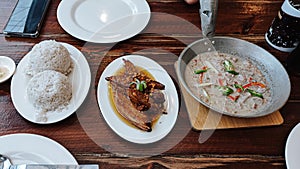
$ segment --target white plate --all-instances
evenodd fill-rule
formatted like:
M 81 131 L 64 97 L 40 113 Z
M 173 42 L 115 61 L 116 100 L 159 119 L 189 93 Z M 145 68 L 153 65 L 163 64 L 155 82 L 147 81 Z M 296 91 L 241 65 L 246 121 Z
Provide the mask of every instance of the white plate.
M 117 42 L 133 37 L 144 29 L 148 23 L 150 19 L 150 8 L 146 0 L 64 0 L 60 2 L 58 7 L 57 14 L 58 21 L 62 28 L 71 35 L 79 39 L 90 42 L 101 43 L 110 43 Z
M 299 161 L 300 153 L 300 123 L 293 128 L 288 137 L 286 145 L 285 152 L 286 164 L 288 169 L 299 169 L 300 167 L 300 159 Z
M 0 69 L 4 68 L 4 69 L 8 71 L 6 72 L 5 73 L 1 78 L 0 76 L 0 83 L 4 82 L 10 78 L 14 73 L 16 68 L 15 62 L 10 58 L 5 56 L 0 56 Z
M 40 135 L 20 133 L 21 134 L 13 134 L 2 136 L 0 136 L 0 146 L 1 154 L 9 157 L 13 164 L 71 164 L 76 165 L 78 164 L 76 160 L 68 150 L 58 143 L 46 137 Z
M 157 141 L 161 139 L 167 135 L 172 129 L 175 124 L 177 117 L 179 109 L 178 96 L 175 86 L 172 80 L 166 71 L 159 64 L 152 60 L 148 58 L 142 56 L 136 55 L 128 55 L 117 59 L 110 63 L 103 72 L 99 80 L 97 92 L 98 102 L 101 111 L 104 118 L 113 131 L 123 138 L 131 142 L 143 144 L 152 143 Z M 117 115 L 114 111 L 110 102 L 108 90 L 108 83 L 105 79 L 105 77 L 112 76 L 119 68 L 123 67 L 124 63 L 122 59 L 126 59 L 132 62 L 134 65 L 139 66 L 149 71 L 154 77 L 158 81 L 165 85 L 165 90 L 164 90 L 167 103 L 167 115 L 163 115 L 159 118 L 158 122 L 153 125 L 151 132 L 147 132 L 128 125 L 123 122 Z
M 26 119 L 32 122 L 40 124 L 48 124 L 57 122 L 62 120 L 68 117 L 76 111 L 83 102 L 88 93 L 91 81 L 91 74 L 89 66 L 87 61 L 85 57 L 78 49 L 71 45 L 64 43 L 60 43 L 67 48 L 70 54 L 74 66 L 72 72 L 68 76 L 72 85 L 72 97 L 69 104 L 65 109 L 60 112 L 48 112 L 47 115 L 48 120 L 46 122 L 40 121 L 36 121 L 36 110 L 33 105 L 29 101 L 26 92 L 27 85 L 30 79 L 25 73 L 25 68 L 29 60 L 29 54 L 25 55 L 18 65 L 15 73 L 12 79 L 11 86 L 11 95 L 13 103 L 18 112 Z

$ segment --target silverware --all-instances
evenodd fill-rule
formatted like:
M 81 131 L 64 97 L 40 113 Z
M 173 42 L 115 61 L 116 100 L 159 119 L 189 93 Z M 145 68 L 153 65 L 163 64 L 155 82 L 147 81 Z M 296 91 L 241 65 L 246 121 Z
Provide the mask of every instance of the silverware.
M 8 157 L 4 156 L 0 154 L 0 169 L 99 169 L 99 167 L 97 164 L 93 164 L 75 165 L 61 165 L 41 164 L 19 164 L 15 165 L 11 164 L 11 163 Z
M 215 28 L 217 12 L 218 4 L 218 0 L 200 0 L 200 8 L 199 13 L 200 11 L 201 24 L 202 34 L 207 37 L 213 37 L 215 33 Z

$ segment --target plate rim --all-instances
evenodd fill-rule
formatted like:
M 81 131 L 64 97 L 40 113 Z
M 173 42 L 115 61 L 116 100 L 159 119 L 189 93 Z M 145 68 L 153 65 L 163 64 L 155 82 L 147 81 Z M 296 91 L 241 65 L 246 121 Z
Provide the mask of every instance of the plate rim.
M 98 43 L 113 43 L 123 41 L 132 37 L 133 37 L 142 31 L 146 27 L 150 20 L 151 14 L 150 6 L 146 0 L 136 0 L 140 3 L 142 2 L 143 6 L 139 8 L 144 8 L 147 10 L 146 11 L 136 14 L 143 14 L 144 20 L 143 18 L 143 23 L 139 23 L 137 24 L 141 26 L 132 25 L 133 28 L 138 28 L 130 34 L 126 36 L 122 36 L 118 38 L 114 38 L 114 37 L 106 39 L 105 38 L 101 38 L 99 39 L 93 38 L 93 33 L 96 33 L 94 32 L 90 33 L 79 26 L 75 26 L 76 29 L 79 29 L 75 31 L 71 30 L 74 29 L 75 22 L 71 22 L 73 17 L 72 15 L 68 16 L 68 11 L 69 11 L 73 10 L 73 6 L 83 0 L 76 0 L 72 1 L 61 1 L 58 6 L 56 14 L 58 22 L 60 25 L 66 32 L 74 37 L 87 42 Z M 124 1 L 136 1 L 134 0 L 121 0 Z M 88 0 L 86 1 L 90 1 L 92 0 Z M 71 25 L 69 24 L 72 23 Z
M 82 104 L 87 96 L 90 88 L 91 80 L 91 73 L 90 68 L 88 62 L 83 54 L 75 47 L 74 46 L 64 42 L 58 42 L 68 49 L 69 52 L 72 53 L 71 51 L 76 52 L 75 56 L 70 55 L 73 62 L 73 73 L 75 70 L 75 61 L 81 61 L 79 62 L 83 64 L 78 64 L 78 68 L 77 68 L 81 73 L 78 74 L 82 74 L 83 70 L 85 75 L 81 80 L 85 81 L 84 85 L 85 84 L 89 85 L 79 86 L 85 89 L 81 91 L 81 95 L 80 96 L 76 101 L 70 102 L 69 106 L 70 105 L 76 103 L 78 103 L 74 105 L 69 107 L 68 106 L 69 110 L 65 112 L 60 113 L 64 113 L 56 119 L 52 120 L 47 120 L 46 122 L 40 121 L 36 121 L 34 116 L 33 119 L 29 113 L 24 113 L 24 105 L 22 104 L 18 104 L 17 105 L 18 101 L 17 97 L 20 97 L 20 95 L 16 93 L 14 89 L 17 88 L 18 84 L 14 84 L 19 80 L 15 77 L 18 76 L 27 76 L 20 70 L 24 68 L 25 67 L 21 67 L 20 69 L 20 65 L 25 66 L 28 61 L 30 52 L 27 53 L 21 60 L 18 65 L 16 69 L 16 71 L 12 78 L 11 85 L 10 90 L 11 88 L 11 96 L 13 104 L 17 111 L 22 117 L 31 122 L 38 124 L 49 124 L 56 123 L 65 119 L 75 113 L 75 112 Z M 29 105 L 33 111 L 35 109 L 33 105 Z M 74 93 L 72 93 L 72 97 L 71 100 L 73 100 L 75 96 L 74 97 Z M 23 86 L 22 87 L 25 91 L 27 86 Z M 21 97 L 26 100 L 26 96 L 25 95 Z M 74 88 L 72 84 L 72 91 L 74 91 Z M 68 74 L 68 78 L 70 78 L 69 76 Z M 22 82 L 25 83 L 25 81 Z M 29 77 L 24 77 L 27 78 Z
M 9 67 L 9 74 L 6 76 L 8 77 L 6 77 L 1 80 L 0 79 L 0 83 L 2 83 L 6 81 L 14 74 L 16 69 L 16 65 L 13 59 L 7 56 L 1 55 L 0 56 L 0 63 L 2 59 L 3 60 L 7 60 L 5 61 L 9 62 L 9 65 L 5 65 Z M 0 65 L 1 67 L 1 63 Z
M 155 61 L 147 57 L 140 55 L 126 55 L 118 58 L 114 60 L 106 67 L 102 73 L 100 78 L 99 78 L 97 90 L 97 102 L 101 112 L 100 112 L 104 118 L 106 123 L 117 135 L 126 140 L 133 143 L 142 144 L 148 144 L 156 142 L 162 139 L 168 135 L 171 132 L 175 125 L 177 120 L 179 109 L 179 100 L 177 91 L 174 83 L 172 79 L 166 70 L 160 65 Z M 169 128 L 163 132 L 160 133 L 151 137 L 143 138 L 131 137 L 133 136 L 129 137 L 127 135 L 122 132 L 118 131 L 118 129 L 114 127 L 114 120 L 108 119 L 107 114 L 105 109 L 103 112 L 103 103 L 99 100 L 101 100 L 101 96 L 100 91 L 104 87 L 108 87 L 106 82 L 105 86 L 101 86 L 101 80 L 103 81 L 105 77 L 105 73 L 107 69 L 108 68 L 115 64 L 119 64 L 116 62 L 121 62 L 122 59 L 133 59 L 131 60 L 134 64 L 136 58 L 137 58 L 149 61 L 156 64 L 157 68 L 161 68 L 159 69 L 165 72 L 163 73 L 167 73 L 168 77 L 167 77 L 169 81 L 172 85 L 171 89 L 176 91 L 174 95 L 177 96 L 173 98 L 176 105 L 172 104 L 172 107 L 175 107 L 176 112 L 174 112 L 174 116 L 171 124 Z M 150 132 L 146 132 L 131 127 L 126 124 L 123 124 L 127 127 L 137 132 L 134 134 L 148 133 L 152 133 Z M 113 111 L 110 104 L 109 104 L 109 108 Z M 109 97 L 107 94 L 104 96 L 105 98 Z M 173 112 L 168 112 L 168 114 L 173 114 Z M 116 66 L 115 71 L 119 70 Z M 110 72 L 110 74 L 116 73 L 114 72 Z M 163 116 L 159 118 L 161 119 Z M 118 121 L 120 120 L 119 118 Z
M 60 151 L 56 153 L 62 157 L 66 158 L 62 161 L 68 161 L 64 164 L 71 164 L 78 165 L 78 163 L 74 156 L 73 156 L 69 150 L 62 145 L 56 141 L 52 139 L 45 136 L 36 134 L 28 133 L 12 133 L 14 134 L 9 134 L 0 136 L 0 142 L 6 142 L 12 143 L 10 142 L 17 139 L 23 138 L 22 141 L 24 142 L 20 142 L 20 144 L 12 146 L 9 146 L 5 145 L 5 147 L 9 147 L 10 152 L 16 152 L 21 151 L 26 149 L 21 147 L 28 147 L 23 145 L 30 143 L 30 145 L 32 141 L 37 140 L 43 141 L 43 145 L 39 145 L 42 146 L 47 145 L 53 147 L 51 148 L 55 147 L 58 148 L 54 151 Z M 48 160 L 51 161 L 49 164 L 61 163 L 58 161 L 52 161 L 55 159 L 49 160 L 53 155 L 53 154 L 45 152 L 44 156 L 49 154 L 48 159 Z M 9 152 L 3 152 L 3 149 L 1 148 L 2 154 L 6 155 L 6 153 L 9 154 Z M 36 149 L 33 149 L 33 152 L 31 151 L 29 152 L 33 153 L 36 152 L 37 153 Z M 33 143 L 34 145 L 33 147 L 37 147 L 39 146 L 35 144 L 37 143 Z M 62 152 L 66 154 L 63 155 L 59 154 Z M 38 163 L 40 162 L 36 161 L 34 162 Z M 32 150 L 32 146 L 30 147 Z M 26 163 L 29 164 L 31 163 Z M 1 147 L 1 143 L 0 146 Z
M 293 169 L 295 168 L 291 168 L 291 164 L 289 158 L 288 159 L 290 150 L 294 150 L 293 149 L 289 147 L 292 146 L 289 144 L 292 144 L 292 139 L 294 140 L 296 136 L 295 134 L 297 130 L 299 133 L 300 133 L 300 131 L 299 132 L 298 130 L 300 130 L 300 124 L 299 122 L 298 124 L 294 126 L 292 130 L 290 132 L 287 139 L 285 147 L 285 151 L 286 165 L 288 169 Z M 298 140 L 300 140 L 300 136 L 298 136 Z M 300 167 L 300 162 L 299 165 Z

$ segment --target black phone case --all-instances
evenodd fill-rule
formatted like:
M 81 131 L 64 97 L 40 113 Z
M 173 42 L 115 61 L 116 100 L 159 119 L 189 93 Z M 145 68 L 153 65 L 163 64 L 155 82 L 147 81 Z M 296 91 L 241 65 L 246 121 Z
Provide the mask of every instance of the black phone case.
M 19 0 L 12 13 L 5 27 L 3 32 L 6 37 L 29 37 L 34 38 L 38 36 L 41 28 L 42 23 L 51 0 L 33 0 L 30 6 L 28 6 L 28 0 Z

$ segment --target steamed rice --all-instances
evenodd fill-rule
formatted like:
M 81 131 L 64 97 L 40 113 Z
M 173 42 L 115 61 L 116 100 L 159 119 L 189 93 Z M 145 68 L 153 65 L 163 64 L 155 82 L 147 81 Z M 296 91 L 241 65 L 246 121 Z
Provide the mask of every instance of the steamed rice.
M 28 75 L 32 76 L 45 70 L 54 70 L 62 73 L 66 75 L 68 75 L 72 70 L 72 60 L 68 51 L 63 45 L 58 42 L 54 40 L 45 40 L 35 45 L 29 53 L 29 61 L 27 67 L 25 71 Z
M 51 70 L 46 70 L 40 73 L 39 73 L 32 78 L 30 80 L 27 86 L 27 93 L 28 99 L 34 106 L 38 110 L 38 114 L 42 114 L 51 111 L 58 111 L 64 109 L 69 103 L 72 96 L 72 88 L 67 76 L 59 72 Z M 47 120 L 42 120 L 45 121 Z

